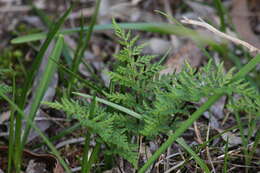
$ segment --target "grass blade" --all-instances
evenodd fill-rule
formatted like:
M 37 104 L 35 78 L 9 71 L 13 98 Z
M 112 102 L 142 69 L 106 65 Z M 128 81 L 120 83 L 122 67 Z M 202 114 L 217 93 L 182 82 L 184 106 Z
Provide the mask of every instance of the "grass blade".
M 86 173 L 88 168 L 87 169 L 88 161 L 88 157 L 89 149 L 90 139 L 91 135 L 90 132 L 87 131 L 85 137 L 84 146 L 83 153 L 83 157 L 81 167 L 81 173 Z
M 82 44 L 78 44 L 79 47 L 76 49 L 79 51 L 76 51 L 75 56 L 73 59 L 72 68 L 72 72 L 77 73 L 78 71 L 79 66 L 85 51 L 87 48 L 89 44 L 89 40 L 90 41 L 94 26 L 95 25 L 99 10 L 101 0 L 97 0 L 95 10 L 93 15 L 91 19 L 90 25 L 88 31 L 87 29 L 86 37 Z M 71 88 L 75 83 L 75 79 L 72 75 L 69 84 L 68 91 L 70 94 Z M 81 29 L 81 35 L 83 32 L 83 23 Z
M 90 173 L 92 165 L 92 164 L 96 162 L 100 149 L 101 145 L 100 143 L 97 143 L 94 148 L 92 152 L 86 167 L 86 172 L 83 173 Z
M 184 148 L 194 159 L 197 163 L 202 169 L 205 173 L 210 173 L 210 171 L 205 162 L 193 151 L 189 145 L 187 145 L 187 144 L 183 138 L 179 138 L 175 141 Z
M 65 21 L 69 14 L 71 13 L 73 6 L 71 6 L 58 21 L 50 30 L 47 35 L 46 39 L 41 47 L 39 52 L 35 58 L 35 60 L 32 66 L 32 70 L 29 74 L 29 75 L 28 79 L 24 88 L 25 88 L 26 93 L 26 95 L 28 90 L 31 86 L 33 81 L 33 79 L 36 73 L 39 68 L 41 61 L 46 51 L 49 46 L 49 45 L 54 38 L 55 36 L 58 32 L 61 26 Z
M 37 71 L 38 70 L 43 57 L 49 45 L 54 38 L 61 26 L 65 21 L 68 16 L 71 12 L 74 6 L 71 6 L 57 22 L 57 23 L 53 25 L 53 26 L 46 35 L 46 39 L 40 49 L 38 53 L 32 66 L 32 70 L 28 74 L 28 76 L 21 92 L 17 94 L 16 99 L 17 97 L 17 102 L 18 106 L 22 109 L 24 109 L 27 98 L 28 92 L 32 85 L 34 77 Z M 16 117 L 15 140 L 15 148 L 21 148 L 22 144 L 21 143 L 21 137 L 22 131 L 21 133 L 22 124 L 22 120 L 21 115 L 18 114 Z M 19 162 L 20 162 L 21 157 L 22 153 L 22 150 L 18 150 L 15 154 L 15 160 Z M 18 168 L 18 172 L 19 170 L 21 168 Z
M 48 61 L 48 63 L 44 73 L 42 79 L 39 84 L 38 88 L 36 90 L 36 94 L 34 100 L 33 98 L 33 103 L 31 107 L 30 112 L 28 116 L 31 121 L 33 121 L 36 115 L 36 113 L 39 107 L 45 92 L 47 89 L 52 77 L 53 76 L 57 66 L 57 64 L 53 62 L 51 58 L 52 58 L 56 61 L 58 61 L 60 57 L 63 46 L 64 39 L 62 35 L 58 36 L 58 39 L 51 55 Z M 25 129 L 24 135 L 23 138 L 23 145 L 25 144 L 30 131 L 31 126 L 29 125 L 27 125 Z
M 227 139 L 224 152 L 225 152 L 224 155 L 225 153 L 224 158 L 224 160 L 223 171 L 221 172 L 226 173 L 228 172 L 228 148 L 229 144 L 228 146 L 229 142 L 229 140 L 227 137 Z
M 70 169 L 66 163 L 61 157 L 59 152 L 55 147 L 49 140 L 41 131 L 33 122 L 32 120 L 27 117 L 21 109 L 11 100 L 0 90 L 0 97 L 1 97 L 9 103 L 13 109 L 15 109 L 26 121 L 39 135 L 51 150 L 53 153 L 57 158 L 62 165 L 66 171 L 68 173 L 72 173 Z
M 174 24 L 162 23 L 119 23 L 121 24 L 117 24 L 123 29 L 127 29 L 138 30 L 142 31 L 158 33 L 163 34 L 171 34 L 188 37 L 194 40 L 203 44 L 205 44 L 216 45 L 212 38 L 205 38 L 205 36 L 201 36 L 199 33 L 194 30 L 190 29 L 186 27 Z M 11 43 L 16 44 L 40 40 L 45 38 L 46 37 L 46 33 L 35 33 L 37 34 L 32 34 L 24 36 L 19 37 L 12 40 Z M 106 24 L 104 25 L 98 25 L 94 26 L 93 30 L 96 31 L 110 30 L 114 29 L 112 24 Z M 65 35 L 68 34 L 72 34 L 76 32 L 80 32 L 81 28 L 72 28 L 74 29 L 69 29 L 61 30 L 60 33 Z M 84 27 L 83 30 L 86 31 L 90 28 L 88 27 Z
M 108 106 L 112 107 L 116 109 L 132 116 L 138 119 L 142 119 L 142 116 L 139 114 L 129 109 L 119 105 L 103 99 L 96 97 L 95 96 L 96 101 L 104 104 Z M 89 98 L 93 99 L 95 97 L 86 94 L 74 92 L 71 92 L 74 94 L 85 98 Z
M 222 32 L 225 32 L 226 30 L 225 13 L 225 8 L 222 3 L 221 0 L 214 0 L 214 4 L 217 10 L 218 15 L 220 19 L 221 24 L 220 29 Z
M 12 107 L 11 109 L 10 122 L 10 129 L 9 136 L 8 141 L 9 139 L 8 150 L 8 173 L 11 173 L 12 171 L 13 162 L 15 161 L 13 157 L 14 157 L 13 153 L 15 152 L 15 148 L 14 146 L 15 140 L 14 136 L 15 138 L 15 111 Z M 15 74 L 13 76 L 13 84 L 12 88 L 13 94 L 13 99 L 15 100 L 16 85 Z M 17 167 L 17 165 L 14 166 Z

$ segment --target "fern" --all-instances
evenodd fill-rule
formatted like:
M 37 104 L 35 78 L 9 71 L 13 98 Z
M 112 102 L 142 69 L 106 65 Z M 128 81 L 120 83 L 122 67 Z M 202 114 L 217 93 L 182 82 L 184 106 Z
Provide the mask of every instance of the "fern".
M 153 107 L 146 117 L 146 124 L 143 132 L 145 135 L 152 136 L 157 135 L 162 132 L 166 133 L 170 130 L 173 130 L 174 124 L 171 124 L 175 118 L 175 114 L 189 115 L 188 107 L 184 105 L 188 102 L 199 102 L 203 98 L 221 92 L 227 93 L 230 97 L 230 102 L 229 107 L 233 107 L 232 111 L 245 111 L 249 113 L 259 114 L 259 109 L 260 97 L 259 93 L 257 93 L 255 88 L 250 87 L 249 83 L 242 80 L 234 81 L 236 82 L 231 81 L 235 69 L 231 69 L 226 74 L 223 67 L 223 63 L 217 64 L 214 65 L 212 61 L 208 61 L 210 62 L 198 71 L 192 68 L 189 64 L 185 64 L 182 71 L 178 74 L 171 75 L 172 81 L 171 85 L 168 85 L 167 89 L 158 91 L 156 98 L 154 102 Z M 240 99 L 236 99 L 235 95 L 239 95 Z
M 90 118 L 90 105 L 88 102 L 81 106 L 80 102 L 67 99 L 63 98 L 60 102 L 56 102 L 52 103 L 48 102 L 43 103 L 52 108 L 64 111 L 68 115 L 78 120 L 81 124 L 84 127 L 94 134 L 98 135 L 101 140 L 108 145 L 109 148 L 113 148 L 109 151 L 114 151 L 113 153 L 119 154 L 131 163 L 136 166 L 137 162 L 136 146 L 128 142 L 128 139 L 125 134 L 126 129 L 121 127 L 116 126 L 116 122 L 115 122 L 117 114 L 112 114 L 106 111 L 101 107 L 94 112 L 94 116 L 93 114 Z M 120 152 L 114 152 L 116 151 L 122 151 Z
M 122 29 L 113 21 L 116 36 L 119 38 L 119 42 L 122 47 L 120 51 L 115 55 L 116 62 L 113 70 L 109 73 L 111 80 L 109 89 L 103 92 L 107 100 L 117 103 L 142 115 L 142 119 L 136 119 L 114 109 L 101 105 L 96 105 L 93 115 L 90 115 L 90 103 L 75 101 L 67 99 L 62 99 L 61 102 L 47 103 L 50 107 L 65 111 L 69 116 L 77 119 L 80 123 L 94 134 L 99 137 L 95 140 L 100 140 L 108 146 L 106 153 L 119 155 L 127 160 L 131 163 L 136 166 L 138 159 L 136 151 L 137 149 L 137 142 L 130 142 L 133 135 L 143 135 L 147 137 L 152 138 L 160 134 L 166 134 L 170 131 L 173 131 L 182 119 L 197 108 L 195 103 L 199 102 L 204 98 L 217 93 L 225 92 L 229 97 L 227 108 L 232 112 L 245 112 L 250 114 L 259 115 L 260 107 L 260 95 L 249 83 L 241 79 L 236 81 L 232 81 L 233 76 L 236 69 L 231 69 L 226 73 L 224 69 L 223 63 L 216 64 L 211 60 L 204 66 L 198 70 L 193 68 L 186 62 L 183 67 L 181 73 L 159 76 L 160 72 L 163 68 L 160 63 L 155 61 L 156 56 L 150 55 L 142 55 L 142 50 L 145 45 L 137 45 L 138 40 L 138 36 L 131 38 L 131 32 L 126 32 Z

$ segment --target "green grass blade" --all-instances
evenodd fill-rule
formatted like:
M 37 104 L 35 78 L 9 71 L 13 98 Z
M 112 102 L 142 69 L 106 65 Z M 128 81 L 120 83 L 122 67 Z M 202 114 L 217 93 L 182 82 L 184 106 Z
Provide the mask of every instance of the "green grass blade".
M 246 73 L 247 74 L 257 65 L 255 64 L 259 64 L 260 62 L 260 54 L 257 55 L 251 60 L 242 68 L 241 68 L 239 72 L 237 73 L 236 74 L 233 78 L 232 81 L 234 81 L 244 77 Z
M 15 151 L 14 145 L 15 141 L 15 111 L 13 108 L 11 108 L 10 123 L 9 137 L 8 140 L 9 141 L 8 148 L 8 173 L 11 173 L 12 171 L 13 163 L 14 159 L 14 155 L 13 154 Z M 15 100 L 16 85 L 15 74 L 13 77 L 13 84 L 12 88 L 13 94 L 13 99 Z M 17 165 L 14 166 L 17 167 Z
M 57 66 L 57 64 L 53 62 L 52 58 L 56 61 L 58 61 L 60 57 L 63 46 L 64 39 L 62 35 L 61 35 L 57 37 L 59 38 L 58 39 L 51 55 L 49 59 L 44 73 L 43 74 L 42 80 L 41 80 L 37 89 L 36 90 L 35 98 L 33 99 L 33 103 L 32 105 L 28 116 L 31 121 L 33 121 L 36 115 L 36 113 L 39 107 L 45 92 L 46 91 L 51 80 L 53 76 Z M 25 129 L 24 135 L 23 138 L 23 146 L 26 142 L 27 138 L 28 137 L 31 126 L 28 124 Z
M 239 129 L 240 136 L 242 140 L 242 146 L 244 154 L 245 160 L 245 165 L 248 166 L 249 166 L 248 163 L 248 140 L 247 142 L 246 137 L 244 133 L 245 130 L 242 124 L 242 122 L 240 117 L 237 112 L 236 114 L 235 112 L 235 116 Z M 246 169 L 248 169 L 247 167 Z
M 174 24 L 162 23 L 120 23 L 119 26 L 124 29 L 140 30 L 141 31 L 151 32 L 163 34 L 171 34 L 188 37 L 194 40 L 203 44 L 205 44 L 216 45 L 212 38 L 205 38 L 205 36 L 201 36 L 199 33 L 194 30 L 178 25 Z M 11 43 L 16 44 L 40 40 L 45 38 L 46 37 L 46 33 L 38 33 L 36 34 L 32 34 L 24 36 L 19 37 L 12 40 Z M 98 25 L 94 26 L 93 30 L 96 31 L 110 30 L 114 29 L 112 24 L 106 24 L 104 25 Z M 75 28 L 73 29 L 69 29 L 63 30 L 59 33 L 65 34 L 64 35 L 68 34 L 72 34 L 76 32 L 80 32 L 81 28 Z M 84 31 L 88 31 L 89 27 L 84 27 Z
M 260 144 L 260 129 L 258 129 L 257 132 L 253 145 L 252 149 L 249 151 L 249 157 L 248 162 L 251 163 L 253 156 L 257 149 L 259 144 Z
M 53 23 L 49 18 L 47 14 L 42 10 L 38 8 L 33 4 L 31 4 L 33 11 L 35 11 L 35 12 L 39 17 L 44 24 L 50 29 Z M 65 59 L 67 64 L 70 65 L 71 65 L 72 57 L 71 57 L 69 52 L 68 45 L 67 46 L 66 42 L 64 42 L 64 46 L 62 51 L 62 55 L 63 55 Z
M 85 51 L 87 48 L 89 44 L 89 40 L 90 41 L 94 26 L 95 25 L 99 10 L 101 0 L 97 0 L 95 10 L 93 15 L 91 19 L 90 25 L 88 31 L 87 29 L 86 37 L 83 42 L 82 44 L 78 44 L 79 48 L 78 46 L 74 59 L 73 57 L 72 69 L 72 72 L 77 73 L 78 71 L 79 66 Z M 75 78 L 72 76 L 70 80 L 69 86 L 68 89 L 70 94 L 71 88 L 75 82 Z M 81 29 L 81 35 L 83 32 L 83 23 Z
M 57 22 L 57 23 L 53 25 L 53 26 L 46 35 L 46 39 L 40 49 L 36 57 L 31 69 L 32 69 L 28 74 L 28 76 L 24 84 L 22 91 L 19 93 L 17 93 L 17 102 L 18 106 L 22 109 L 24 109 L 26 103 L 28 92 L 30 89 L 32 85 L 34 78 L 35 75 L 38 70 L 43 57 L 49 45 L 54 38 L 61 26 L 65 21 L 68 16 L 71 12 L 73 8 L 73 6 L 71 6 Z M 21 137 L 22 131 L 21 133 L 22 123 L 22 119 L 19 113 L 16 117 L 16 126 L 15 131 L 16 129 L 15 136 L 15 146 L 16 148 L 20 148 L 22 144 L 21 143 Z M 19 152 L 15 152 L 15 160 L 19 160 L 21 157 L 22 153 L 19 153 L 22 151 L 17 151 Z
M 35 58 L 35 60 L 32 66 L 32 70 L 29 74 L 29 76 L 27 80 L 26 84 L 24 88 L 25 92 L 26 95 L 28 90 L 31 87 L 34 77 L 39 68 L 41 62 L 44 55 L 46 51 L 49 46 L 49 45 L 54 38 L 55 36 L 58 32 L 61 26 L 65 21 L 69 14 L 71 13 L 73 6 L 71 6 L 58 21 L 57 23 L 53 25 L 53 26 L 47 34 L 46 40 L 44 42 L 39 51 L 39 52 Z
M 172 143 L 188 129 L 193 123 L 195 121 L 220 98 L 224 95 L 223 93 L 219 93 L 212 96 L 196 111 L 190 116 L 190 118 L 185 121 L 181 124 L 179 128 L 177 128 L 175 132 L 169 136 L 169 137 L 166 142 L 161 145 L 161 146 L 150 158 L 143 166 L 138 172 L 139 173 L 144 173 L 153 163 L 171 144 L 172 146 Z M 260 54 L 259 54 L 254 58 L 247 64 L 236 74 L 234 76 L 232 80 L 233 81 L 235 81 L 246 76 L 246 74 L 252 70 L 256 65 L 260 63 Z
M 144 31 L 155 32 L 163 34 L 168 34 L 175 33 L 176 28 L 177 29 L 180 30 L 181 28 L 177 26 L 166 23 L 122 23 L 118 24 L 124 29 L 131 29 Z M 47 34 L 43 32 L 42 33 L 38 33 L 22 36 L 19 37 L 12 40 L 11 41 L 12 44 L 18 44 L 35 41 L 45 39 Z M 113 30 L 113 25 L 111 24 L 105 24 L 103 25 L 95 25 L 93 29 L 95 31 Z M 75 27 L 77 28 L 69 29 L 65 29 L 60 31 L 61 33 L 65 35 L 67 34 L 71 34 L 82 31 L 80 27 Z M 85 27 L 83 28 L 84 32 L 85 32 L 90 29 L 88 28 L 90 27 Z
M 93 165 L 96 161 L 97 160 L 101 145 L 100 143 L 97 143 L 94 148 L 92 152 L 86 167 L 86 172 L 83 173 L 90 173 L 92 167 L 92 163 Z
M 224 160 L 223 171 L 221 172 L 226 173 L 228 172 L 228 149 L 229 139 L 227 138 L 226 144 L 225 147 L 225 151 L 224 149 L 225 153 L 224 152 L 225 156 L 224 154 Z
M 178 138 L 177 137 L 176 142 L 184 148 L 194 159 L 197 163 L 202 169 L 205 173 L 210 173 L 210 171 L 205 162 L 193 151 L 189 145 L 187 145 L 187 144 L 183 138 Z
M 111 107 L 123 112 L 134 117 L 138 119 L 142 119 L 142 116 L 139 114 L 129 109 L 119 105 L 103 99 L 96 97 L 96 101 L 104 104 Z M 95 97 L 86 94 L 74 92 L 71 92 L 74 94 L 85 98 L 89 98 L 93 99 Z
M 62 158 L 59 152 L 55 147 L 49 140 L 41 131 L 33 122 L 32 120 L 27 117 L 21 109 L 11 100 L 0 90 L 0 97 L 1 97 L 8 102 L 11 106 L 13 108 L 23 117 L 26 121 L 39 135 L 51 150 L 61 164 L 63 166 L 67 173 L 72 173 L 70 169 L 66 163 Z
M 225 32 L 226 30 L 225 13 L 225 8 L 222 3 L 221 0 L 214 0 L 214 4 L 217 10 L 218 15 L 220 19 L 221 24 L 220 29 L 222 32 Z
M 91 135 L 89 131 L 87 131 L 85 137 L 84 146 L 83 153 L 83 157 L 81 167 L 81 173 L 86 173 L 88 168 L 87 169 L 88 161 L 88 157 L 89 149 L 90 139 Z
M 88 154 L 90 150 L 89 151 L 90 146 L 91 136 L 91 132 L 88 128 L 86 132 L 85 139 L 83 153 L 83 157 L 81 167 L 81 173 L 87 173 L 91 170 L 88 167 L 89 163 Z M 95 110 L 96 106 L 96 98 L 95 96 L 90 106 L 89 115 L 89 117 L 93 117 L 94 115 Z M 91 157 L 93 153 L 94 152 L 92 152 Z

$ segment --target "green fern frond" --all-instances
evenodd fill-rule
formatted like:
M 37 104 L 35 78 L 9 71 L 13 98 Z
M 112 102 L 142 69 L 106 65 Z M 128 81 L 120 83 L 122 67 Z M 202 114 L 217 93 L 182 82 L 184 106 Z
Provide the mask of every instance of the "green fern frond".
M 66 98 L 62 98 L 61 101 L 62 102 L 44 102 L 42 103 L 52 108 L 66 112 L 68 116 L 82 116 L 82 119 L 84 116 L 84 118 L 89 116 L 88 111 L 86 108 L 82 107 L 78 101 L 71 100 Z
M 97 108 L 94 113 L 91 117 L 89 116 L 90 108 L 90 104 L 81 105 L 80 102 L 63 98 L 61 102 L 57 102 L 51 103 L 47 102 L 43 103 L 52 108 L 64 111 L 68 115 L 76 119 L 80 122 L 82 126 L 87 128 L 90 132 L 98 135 L 103 142 L 107 144 L 111 148 L 112 148 L 116 151 L 122 151 L 123 155 L 128 157 L 123 157 L 128 161 L 133 164 L 137 163 L 136 157 L 133 157 L 134 155 L 136 156 L 136 150 L 133 150 L 133 144 L 130 144 L 126 135 L 126 129 L 118 127 L 116 121 L 117 114 L 112 114 L 106 111 L 101 107 L 97 106 Z

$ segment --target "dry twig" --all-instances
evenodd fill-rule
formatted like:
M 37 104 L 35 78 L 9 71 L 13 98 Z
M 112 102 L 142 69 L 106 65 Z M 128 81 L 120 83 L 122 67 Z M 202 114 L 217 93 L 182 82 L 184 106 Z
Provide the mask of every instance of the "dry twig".
M 236 44 L 242 45 L 243 46 L 249 49 L 250 52 L 255 53 L 253 52 L 260 53 L 260 49 L 259 49 L 248 43 L 239 39 L 226 34 L 218 30 L 209 24 L 204 21 L 200 18 L 199 17 L 200 21 L 189 19 L 185 17 L 183 17 L 183 20 L 181 20 L 182 23 L 195 25 L 203 27 L 216 34 L 221 37 L 229 40 L 235 43 Z

